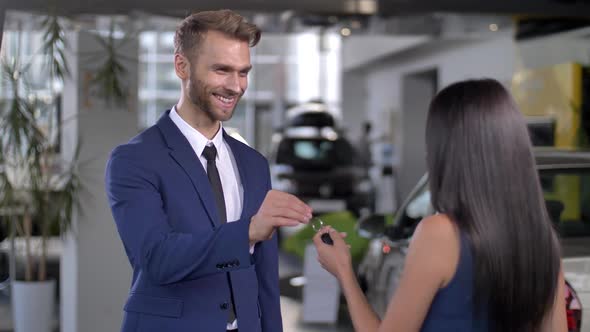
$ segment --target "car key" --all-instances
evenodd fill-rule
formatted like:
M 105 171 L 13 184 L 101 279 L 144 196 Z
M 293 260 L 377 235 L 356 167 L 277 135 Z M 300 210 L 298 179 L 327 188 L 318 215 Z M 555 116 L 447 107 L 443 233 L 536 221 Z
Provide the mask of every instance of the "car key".
M 333 241 L 332 239 L 328 233 L 325 233 L 321 235 L 321 240 L 325 243 L 329 245 L 333 245 Z
M 321 230 L 321 229 L 324 225 L 324 223 L 320 218 L 316 217 L 311 220 L 311 222 L 312 228 L 317 232 Z M 321 239 L 324 243 L 329 245 L 333 245 L 333 241 L 329 234 L 325 233 L 321 235 Z

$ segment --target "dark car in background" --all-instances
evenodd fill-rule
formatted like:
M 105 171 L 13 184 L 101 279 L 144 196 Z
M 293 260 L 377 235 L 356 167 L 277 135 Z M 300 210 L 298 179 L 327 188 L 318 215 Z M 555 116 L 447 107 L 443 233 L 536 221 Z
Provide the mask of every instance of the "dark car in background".
M 338 127 L 336 119 L 331 115 L 323 104 L 311 103 L 296 107 L 287 112 L 286 126 L 274 134 L 271 145 L 270 163 L 273 188 L 291 193 L 304 200 L 313 208 L 315 213 L 321 213 L 348 210 L 358 215 L 366 211 L 371 211 L 374 200 L 374 189 L 366 171 L 362 166 L 352 145 Z
M 560 236 L 562 247 L 563 265 L 567 282 L 566 300 L 568 325 L 568 331 L 583 332 L 590 332 L 590 275 L 590 152 L 578 151 L 564 151 L 549 149 L 535 150 L 536 162 L 548 212 Z M 431 203 L 427 176 L 423 176 L 395 214 L 391 225 L 385 225 L 385 216 L 371 215 L 359 221 L 358 228 L 359 235 L 371 238 L 368 251 L 358 268 L 358 277 L 370 302 L 378 314 L 383 315 L 387 305 L 397 286 L 401 275 L 407 250 L 413 233 L 420 220 L 434 213 Z
M 340 128 L 337 118 L 331 113 L 326 104 L 322 102 L 312 102 L 308 103 L 305 103 L 291 108 L 286 111 L 285 128 L 304 127 L 322 128 L 327 127 L 336 129 Z

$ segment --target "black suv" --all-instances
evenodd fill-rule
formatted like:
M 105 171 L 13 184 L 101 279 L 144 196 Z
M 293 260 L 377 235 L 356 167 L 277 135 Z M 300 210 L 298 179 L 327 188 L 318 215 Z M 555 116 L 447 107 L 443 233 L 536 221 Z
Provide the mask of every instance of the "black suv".
M 291 193 L 305 201 L 314 209 L 314 213 L 319 213 L 348 210 L 358 215 L 364 210 L 372 211 L 374 190 L 367 173 L 358 159 L 357 154 L 352 145 L 335 126 L 335 122 L 330 113 L 317 107 L 308 111 L 297 109 L 296 115 L 288 117 L 288 127 L 274 134 L 271 147 L 270 161 L 273 188 Z

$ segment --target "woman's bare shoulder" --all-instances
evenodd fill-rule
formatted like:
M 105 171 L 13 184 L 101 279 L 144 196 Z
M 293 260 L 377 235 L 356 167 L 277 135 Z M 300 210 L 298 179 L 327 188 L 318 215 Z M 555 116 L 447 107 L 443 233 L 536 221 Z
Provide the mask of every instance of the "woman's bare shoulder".
M 432 238 L 440 240 L 458 240 L 458 229 L 456 225 L 448 215 L 439 213 L 434 215 L 429 216 L 420 221 L 419 225 L 417 227 L 415 236 L 419 235 L 423 237 Z
M 429 266 L 432 272 L 438 271 L 441 280 L 440 287 L 445 287 L 455 274 L 460 254 L 460 240 L 458 228 L 451 218 L 443 214 L 437 214 L 425 218 L 420 222 L 412 239 L 412 246 L 416 248 L 421 252 L 420 256 L 420 260 Z

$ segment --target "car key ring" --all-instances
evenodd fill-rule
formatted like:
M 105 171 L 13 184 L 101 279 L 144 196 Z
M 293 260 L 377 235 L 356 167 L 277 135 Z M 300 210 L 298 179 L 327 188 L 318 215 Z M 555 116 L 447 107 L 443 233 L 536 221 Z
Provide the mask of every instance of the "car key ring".
M 320 218 L 316 217 L 314 217 L 310 222 L 314 231 L 319 232 L 325 224 L 324 223 Z M 333 241 L 329 234 L 324 232 L 321 236 L 321 240 L 326 244 L 331 245 L 333 245 Z

